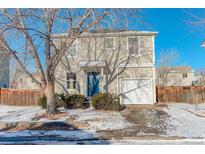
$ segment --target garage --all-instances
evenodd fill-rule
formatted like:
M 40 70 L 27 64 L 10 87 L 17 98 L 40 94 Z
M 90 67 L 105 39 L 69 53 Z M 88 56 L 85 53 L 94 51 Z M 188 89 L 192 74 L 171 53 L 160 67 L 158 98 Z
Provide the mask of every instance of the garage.
M 152 80 L 150 79 L 121 79 L 121 91 L 122 97 L 121 97 L 123 105 L 124 104 L 153 104 L 153 95 Z

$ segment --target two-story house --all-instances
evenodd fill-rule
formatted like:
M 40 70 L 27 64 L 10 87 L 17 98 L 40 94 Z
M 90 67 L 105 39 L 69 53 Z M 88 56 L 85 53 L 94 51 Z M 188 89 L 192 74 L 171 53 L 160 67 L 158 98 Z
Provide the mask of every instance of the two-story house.
M 0 51 L 0 88 L 2 87 L 6 88 L 9 87 L 10 75 L 10 60 L 9 56 L 4 53 Z
M 61 93 L 65 91 L 69 93 L 78 93 L 83 94 L 88 97 L 90 97 L 99 92 L 108 92 L 121 96 L 121 102 L 125 104 L 152 104 L 156 102 L 155 81 L 155 49 L 154 42 L 157 32 L 139 31 L 111 31 L 107 30 L 105 31 L 93 31 L 85 33 L 78 37 L 69 49 L 64 57 L 57 67 L 55 74 L 56 82 L 56 92 Z M 61 47 L 65 34 L 54 35 L 54 41 L 57 46 Z
M 195 71 L 191 68 L 193 67 L 187 66 L 176 66 L 174 67 L 160 67 L 156 69 L 156 81 L 158 86 L 190 86 L 194 85 L 196 80 L 195 75 Z

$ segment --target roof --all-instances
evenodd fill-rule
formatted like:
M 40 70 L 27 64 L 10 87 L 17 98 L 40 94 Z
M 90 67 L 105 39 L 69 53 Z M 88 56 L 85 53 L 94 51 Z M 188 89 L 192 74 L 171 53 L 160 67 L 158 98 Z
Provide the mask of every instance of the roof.
M 156 72 L 158 72 L 164 70 L 171 71 L 169 72 L 183 73 L 195 72 L 192 68 L 191 66 L 173 66 L 175 67 L 167 66 L 163 66 L 165 67 L 160 67 L 156 68 Z
M 112 30 L 106 29 L 102 29 L 100 30 L 92 30 L 88 32 L 85 32 L 79 36 L 80 38 L 83 37 L 100 37 L 104 36 L 108 37 L 117 36 L 155 36 L 159 33 L 158 32 L 150 31 L 142 31 L 126 30 L 120 30 L 116 29 Z M 69 35 L 66 33 L 62 33 L 60 34 L 55 34 L 51 36 L 54 38 L 59 38 Z
M 120 32 L 124 32 L 129 30 L 121 29 L 98 29 L 96 30 L 91 30 L 88 32 L 93 33 L 107 33 Z

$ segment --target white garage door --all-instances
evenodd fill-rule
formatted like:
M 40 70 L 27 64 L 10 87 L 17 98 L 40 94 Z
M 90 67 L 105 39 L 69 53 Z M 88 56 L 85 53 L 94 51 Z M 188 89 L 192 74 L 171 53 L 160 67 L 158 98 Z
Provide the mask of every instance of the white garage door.
M 122 101 L 123 104 L 152 104 L 153 102 L 152 87 L 152 83 L 150 79 L 122 79 L 121 82 Z

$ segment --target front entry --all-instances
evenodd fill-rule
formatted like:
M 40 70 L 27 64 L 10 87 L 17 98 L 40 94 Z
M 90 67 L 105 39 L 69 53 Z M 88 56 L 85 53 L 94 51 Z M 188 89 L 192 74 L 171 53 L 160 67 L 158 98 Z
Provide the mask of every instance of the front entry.
M 95 94 L 100 92 L 100 77 L 99 72 L 87 72 L 87 96 L 89 97 L 94 95 Z

